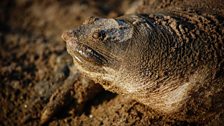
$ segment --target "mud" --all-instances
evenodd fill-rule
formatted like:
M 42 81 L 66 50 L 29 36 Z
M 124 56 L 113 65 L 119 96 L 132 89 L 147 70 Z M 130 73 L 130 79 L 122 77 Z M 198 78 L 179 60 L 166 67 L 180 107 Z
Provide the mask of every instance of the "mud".
M 67 1 L 51 0 L 47 1 L 41 0 L 2 0 L 0 3 L 0 107 L 0 125 L 30 125 L 34 126 L 40 124 L 40 116 L 43 108 L 45 107 L 54 91 L 66 83 L 71 75 L 71 69 L 73 65 L 71 58 L 66 51 L 65 45 L 61 38 L 61 33 L 66 30 L 81 24 L 87 18 L 91 16 L 110 17 L 116 17 L 123 14 L 132 4 L 133 0 L 126 1 L 114 0 L 103 1 L 83 0 L 78 1 L 66 0 Z M 62 108 L 60 115 L 55 116 L 48 125 L 134 125 L 204 125 L 203 123 L 211 125 L 224 125 L 224 114 L 218 115 L 209 122 L 188 122 L 170 119 L 163 116 L 155 114 L 152 110 L 128 98 L 111 93 L 103 90 L 100 94 L 83 106 L 83 111 L 78 114 L 74 111 L 73 102 L 69 103 L 69 109 Z

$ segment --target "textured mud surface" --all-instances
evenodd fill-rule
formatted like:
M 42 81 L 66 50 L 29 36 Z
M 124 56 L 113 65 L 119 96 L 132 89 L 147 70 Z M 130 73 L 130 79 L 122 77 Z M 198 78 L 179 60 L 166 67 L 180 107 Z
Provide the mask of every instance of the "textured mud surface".
M 128 1 L 120 2 L 120 0 L 110 0 L 106 2 L 102 0 L 96 2 L 91 0 L 71 1 L 70 0 L 64 1 L 53 0 L 47 1 L 41 0 L 37 1 L 21 0 L 4 0 L 0 2 L 0 107 L 0 125 L 39 125 L 40 121 L 40 115 L 43 108 L 47 104 L 52 93 L 62 85 L 70 81 L 69 78 L 72 74 L 72 60 L 66 51 L 65 46 L 60 37 L 62 31 L 78 25 L 85 19 L 91 16 L 112 17 L 116 17 L 123 14 L 131 5 L 132 1 Z M 188 122 L 174 120 L 158 115 L 154 114 L 152 110 L 134 101 L 129 100 L 123 96 L 119 96 L 109 92 L 103 91 L 85 105 L 82 112 L 74 112 L 75 104 L 72 102 L 68 103 L 68 107 L 61 110 L 61 114 L 57 116 L 48 125 L 54 125 L 58 124 L 63 125 L 143 125 L 200 125 L 200 123 Z M 216 116 L 209 124 L 212 125 L 220 125 L 224 124 L 224 114 Z M 82 83 L 82 82 L 78 81 L 73 84 Z M 75 85 L 76 90 L 80 90 Z

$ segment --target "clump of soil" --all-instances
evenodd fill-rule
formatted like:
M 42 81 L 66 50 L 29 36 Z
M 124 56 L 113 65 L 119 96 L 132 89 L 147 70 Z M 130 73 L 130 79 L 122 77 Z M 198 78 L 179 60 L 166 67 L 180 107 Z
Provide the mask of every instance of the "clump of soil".
M 70 69 L 73 65 L 71 57 L 66 52 L 65 44 L 60 37 L 62 32 L 66 30 L 81 24 L 85 19 L 91 16 L 114 17 L 124 14 L 124 11 L 128 9 L 134 1 L 132 0 L 125 1 L 115 0 L 109 0 L 105 1 L 101 0 L 97 1 L 93 0 L 84 0 L 76 1 L 68 0 L 64 1 L 56 0 L 32 0 L 34 1 L 26 0 L 4 0 L 0 2 L 0 78 L 0 125 L 39 125 L 41 111 L 48 102 L 50 97 L 54 91 L 62 85 L 69 76 L 71 72 Z M 124 97 L 105 91 L 104 91 L 91 101 L 85 106 L 84 112 L 78 115 L 71 111 L 68 113 L 64 113 L 59 117 L 55 117 L 55 119 L 48 124 L 51 125 L 57 125 L 55 124 L 65 125 L 69 124 L 74 125 L 159 125 L 184 125 L 197 124 L 187 122 L 169 119 L 159 115 L 157 115 L 151 110 L 143 105 Z M 224 116 L 223 114 L 212 121 L 212 124 L 224 124 L 222 120 Z

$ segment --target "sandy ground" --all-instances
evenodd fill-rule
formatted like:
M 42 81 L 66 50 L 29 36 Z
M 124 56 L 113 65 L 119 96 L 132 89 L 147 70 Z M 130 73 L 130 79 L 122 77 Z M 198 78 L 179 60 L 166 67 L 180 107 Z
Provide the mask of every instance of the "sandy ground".
M 39 125 L 41 111 L 48 102 L 50 97 L 55 90 L 65 83 L 66 79 L 71 75 L 72 60 L 66 51 L 65 44 L 61 38 L 61 33 L 66 30 L 81 24 L 85 19 L 91 16 L 114 17 L 124 14 L 124 11 L 128 9 L 133 1 L 129 0 L 125 1 L 115 0 L 110 0 L 106 1 L 102 0 L 73 0 L 47 0 L 1 0 L 0 3 L 0 125 L 6 126 L 17 125 Z M 180 121 L 163 117 L 164 116 L 157 115 L 151 110 L 143 105 L 124 97 L 106 91 L 102 91 L 92 100 L 87 102 L 84 107 L 83 111 L 77 114 L 73 111 L 72 102 L 69 110 L 65 109 L 50 122 L 49 125 L 124 125 L 204 125 L 199 123 Z M 219 125 L 223 124 L 224 116 L 223 114 L 216 118 L 209 124 L 214 125 Z

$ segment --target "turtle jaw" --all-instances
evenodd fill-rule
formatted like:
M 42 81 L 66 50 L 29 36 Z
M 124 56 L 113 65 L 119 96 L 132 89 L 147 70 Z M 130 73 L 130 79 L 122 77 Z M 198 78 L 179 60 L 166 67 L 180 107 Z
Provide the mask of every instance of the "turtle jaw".
M 107 63 L 107 59 L 102 55 L 90 47 L 80 43 L 77 43 L 76 47 L 74 48 L 73 49 L 74 53 L 74 57 L 77 61 L 82 63 L 83 62 L 87 62 L 96 66 L 100 66 L 98 67 L 102 66 Z
M 79 42 L 76 36 L 75 38 L 72 31 L 67 31 L 62 34 L 62 38 L 66 43 L 67 50 L 69 54 L 73 57 L 74 62 L 77 66 L 81 66 L 82 68 L 88 70 L 86 71 L 98 72 L 102 71 L 103 68 L 102 67 L 106 65 L 108 62 L 108 60 L 99 52 L 92 48 L 91 47 Z

